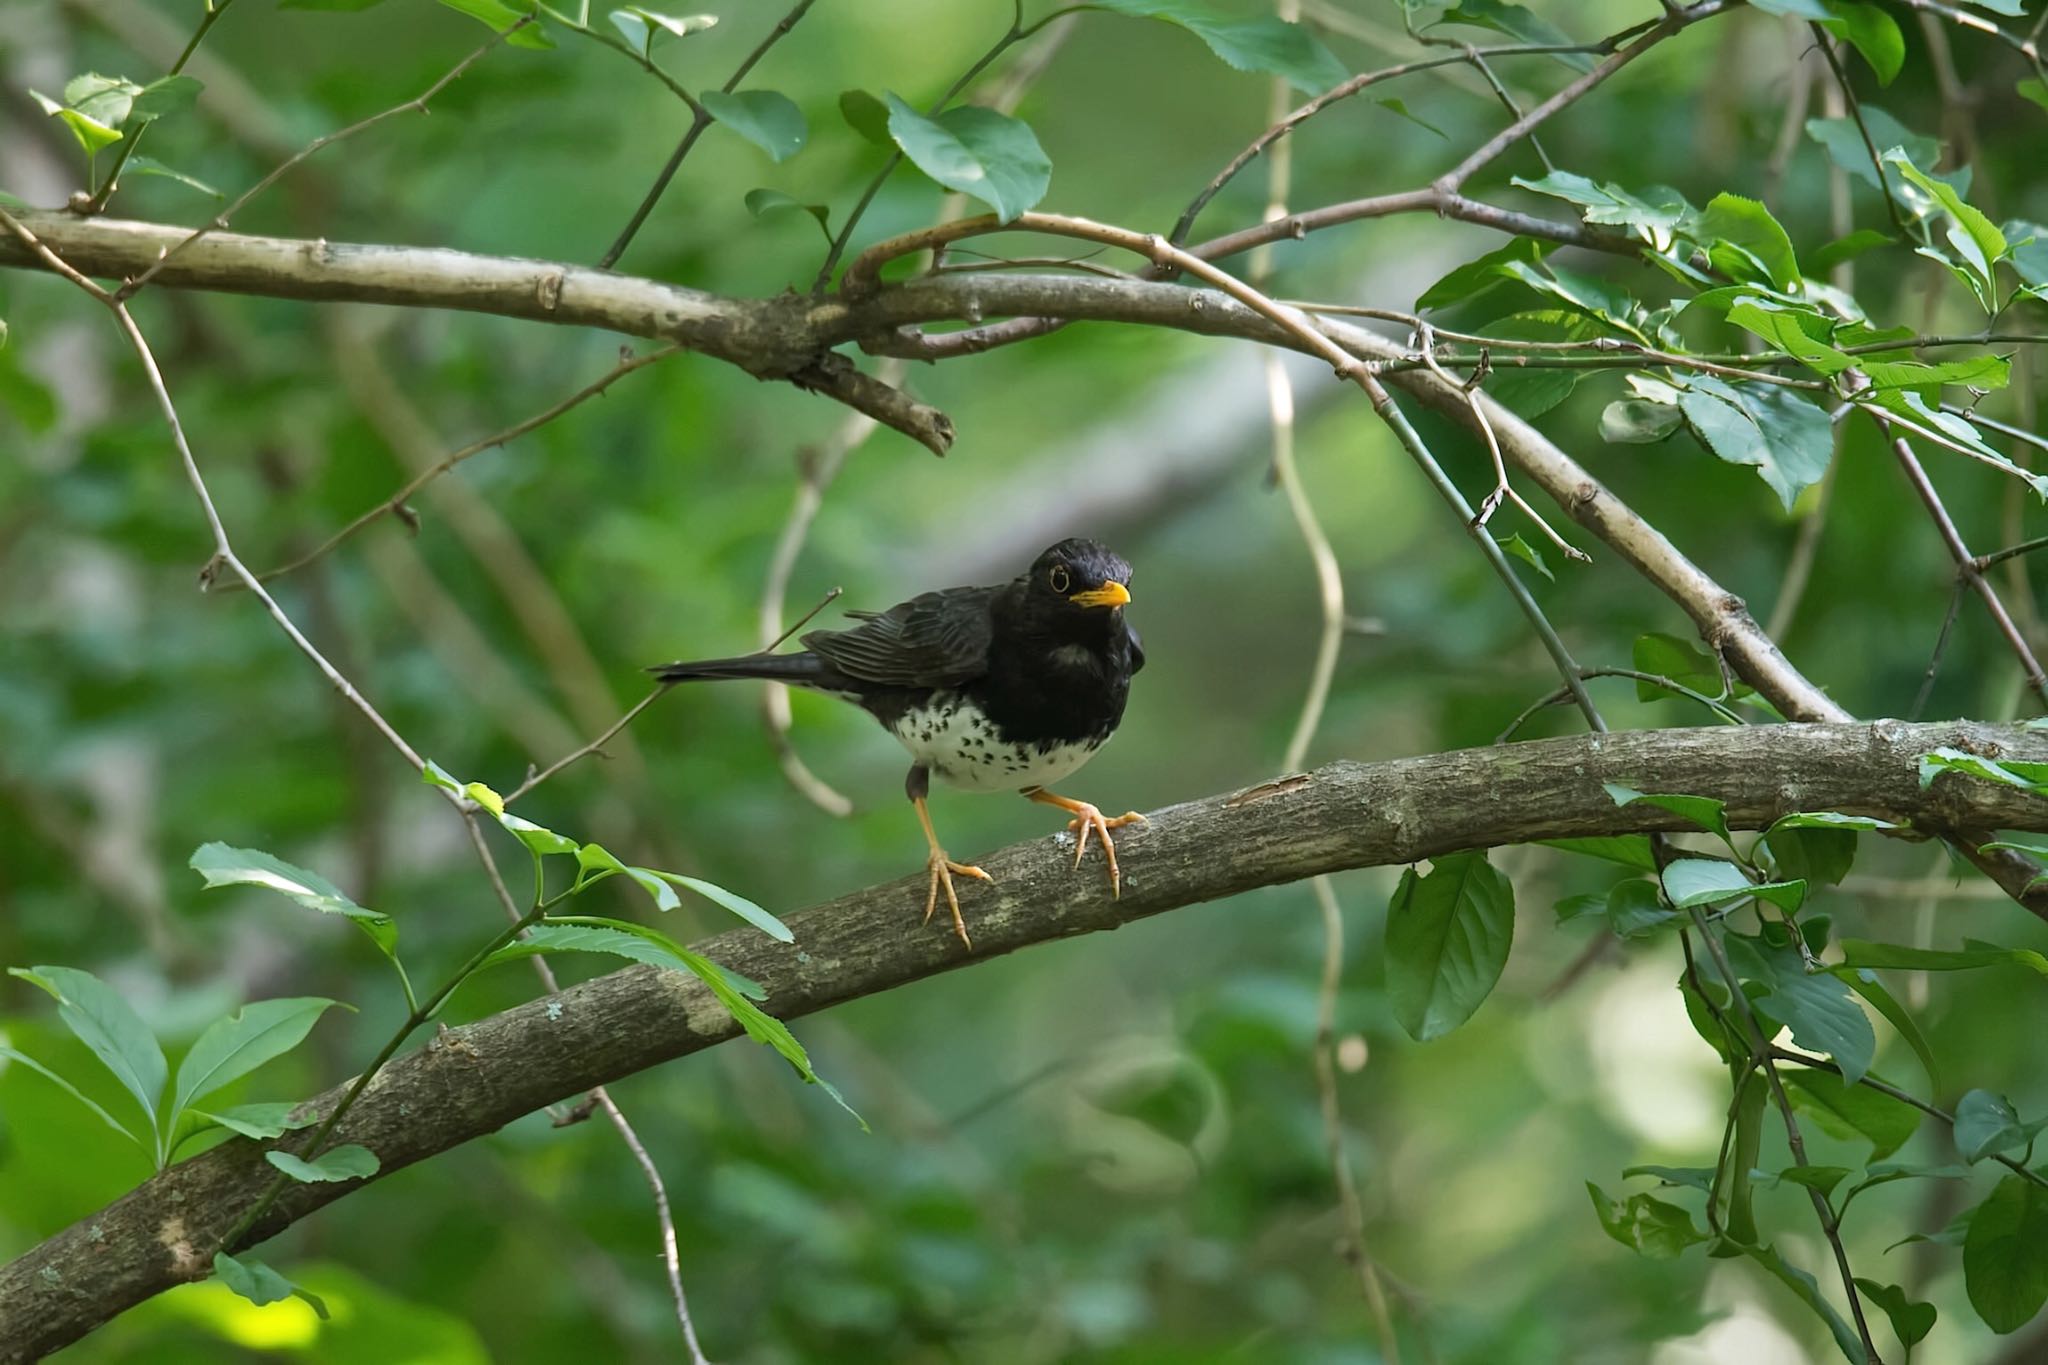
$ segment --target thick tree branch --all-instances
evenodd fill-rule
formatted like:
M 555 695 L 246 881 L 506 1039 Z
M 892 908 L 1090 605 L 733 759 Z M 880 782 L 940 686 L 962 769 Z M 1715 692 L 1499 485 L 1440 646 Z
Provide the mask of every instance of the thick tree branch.
M 771 1011 L 792 1018 L 1041 942 L 1105 929 L 1190 904 L 1344 869 L 1405 863 L 1462 849 L 1542 839 L 1685 828 L 1679 817 L 1641 803 L 1616 807 L 1601 783 L 1722 798 L 1731 826 L 1754 829 L 1791 810 L 1841 810 L 1910 823 L 1921 834 L 2002 828 L 2048 831 L 2048 799 L 1950 775 L 1923 789 L 1918 757 L 1945 744 L 1989 756 L 2048 761 L 2048 734 L 1973 723 L 1913 725 L 1883 720 L 1872 724 L 1686 729 L 1583 736 L 1366 765 L 1343 763 L 1153 813 L 1150 823 L 1127 835 L 1123 898 L 1106 898 L 1099 877 L 1077 876 L 1051 840 L 1030 840 L 977 860 L 997 877 L 972 903 L 978 952 L 915 925 L 923 874 L 859 891 L 790 918 L 796 945 L 737 930 L 703 944 L 706 953 L 763 984 Z M 336 1140 L 368 1145 L 388 1176 L 553 1102 L 733 1037 L 736 1025 L 692 978 L 637 966 L 450 1031 L 387 1066 L 335 1131 Z M 236 1139 L 168 1170 L 0 1269 L 0 1362 L 27 1361 L 69 1343 L 154 1293 L 210 1273 L 205 1254 L 275 1174 L 256 1143 Z M 250 1235 L 259 1242 L 360 1185 L 293 1185 Z M 2048 895 L 2034 893 L 2027 908 L 2048 918 Z M 311 1103 L 322 1111 L 344 1092 L 339 1086 Z

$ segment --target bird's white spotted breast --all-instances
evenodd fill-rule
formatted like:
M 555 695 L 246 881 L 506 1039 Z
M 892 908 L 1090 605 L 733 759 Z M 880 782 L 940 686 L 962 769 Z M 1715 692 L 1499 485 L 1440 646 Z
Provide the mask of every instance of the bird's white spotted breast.
M 905 712 L 892 731 L 914 759 L 942 782 L 969 790 L 1000 791 L 1052 785 L 1079 769 L 1100 748 L 1101 740 L 1058 743 L 1048 746 L 1011 744 L 1000 739 L 984 714 L 955 694 L 937 693 L 926 707 Z

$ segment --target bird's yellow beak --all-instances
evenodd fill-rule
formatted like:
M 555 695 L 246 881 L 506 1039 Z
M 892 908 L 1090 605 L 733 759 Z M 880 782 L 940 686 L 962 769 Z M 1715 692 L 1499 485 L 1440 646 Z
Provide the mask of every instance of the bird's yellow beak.
M 1084 607 L 1119 607 L 1129 603 L 1132 599 L 1126 587 L 1120 583 L 1111 580 L 1100 587 L 1071 595 L 1068 600 L 1072 603 Z

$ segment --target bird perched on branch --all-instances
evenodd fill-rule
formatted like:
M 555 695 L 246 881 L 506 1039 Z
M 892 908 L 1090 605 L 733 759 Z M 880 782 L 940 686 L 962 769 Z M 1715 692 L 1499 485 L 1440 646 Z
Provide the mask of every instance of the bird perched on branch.
M 860 704 L 900 741 L 914 759 L 905 784 L 929 845 L 926 923 L 943 895 L 961 942 L 972 948 L 952 878 L 962 876 L 993 881 L 981 868 L 950 860 L 936 836 L 926 803 L 931 778 L 978 792 L 1009 789 L 1072 814 L 1077 869 L 1092 834 L 1099 837 L 1115 896 L 1122 885 L 1110 829 L 1144 819 L 1134 811 L 1109 819 L 1094 805 L 1057 795 L 1046 788 L 1080 768 L 1114 732 L 1124 711 L 1131 678 L 1145 663 L 1139 637 L 1125 619 L 1131 568 L 1122 558 L 1090 539 L 1066 539 L 1043 552 L 1023 575 L 1001 586 L 951 588 L 922 594 L 882 612 L 848 612 L 861 623 L 846 630 L 816 630 L 801 637 L 802 652 L 663 664 L 648 670 L 665 683 L 704 679 L 767 679 L 822 692 Z

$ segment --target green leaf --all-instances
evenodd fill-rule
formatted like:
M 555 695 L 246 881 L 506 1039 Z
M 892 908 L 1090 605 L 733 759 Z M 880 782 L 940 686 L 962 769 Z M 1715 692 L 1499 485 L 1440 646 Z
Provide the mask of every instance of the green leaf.
M 1722 1160 L 1727 1170 L 1725 1232 L 1728 1238 L 1744 1244 L 1756 1244 L 1760 1237 L 1754 1214 L 1755 1168 L 1760 1152 L 1767 1085 L 1762 1076 L 1747 1069 L 1746 1047 L 1744 1065 L 1731 1067 L 1735 1101 L 1731 1118 L 1732 1142 Z M 1718 1246 L 1711 1254 L 1723 1254 Z
M 1903 67 L 1905 44 L 1902 32 L 1894 19 L 1877 5 L 1858 0 L 1823 0 L 1826 9 L 1833 17 L 1823 22 L 1823 27 L 1845 39 L 1863 56 L 1876 74 L 1881 85 L 1889 85 Z
M 1909 1348 L 1926 1338 L 1937 1320 L 1937 1310 L 1933 1304 L 1911 1300 L 1902 1288 L 1862 1277 L 1855 1277 L 1854 1283 L 1866 1298 L 1885 1313 L 1902 1345 Z
M 1385 933 L 1387 989 L 1397 1019 L 1411 1036 L 1422 1042 L 1443 1036 L 1470 1017 L 1493 989 L 1507 961 L 1512 941 L 1514 910 L 1512 886 L 1480 853 L 1458 853 L 1436 859 L 1429 875 L 1419 877 L 1412 867 L 1405 871 L 1391 903 Z
M 1612 1239 L 1652 1259 L 1675 1259 L 1688 1247 L 1708 1239 L 1694 1227 L 1691 1215 L 1684 1209 L 1643 1192 L 1632 1195 L 1619 1205 L 1590 1180 L 1586 1187 L 1602 1227 Z
M 1865 1178 L 1852 1187 L 1842 1202 L 1841 1210 L 1845 1212 L 1850 1202 L 1863 1190 L 1910 1179 L 1968 1179 L 1971 1174 L 1969 1167 L 1954 1164 L 1932 1165 L 1896 1162 L 1873 1162 L 1866 1167 Z
M 2048 765 L 2021 761 L 1999 762 L 1965 751 L 1945 746 L 1921 756 L 1919 766 L 1920 784 L 1927 788 L 1942 772 L 1954 772 L 2031 792 L 2039 793 L 2048 787 Z
M 381 4 L 384 0 L 278 0 L 278 8 L 315 11 L 358 12 Z
M 2048 1298 L 2048 1190 L 2014 1174 L 2004 1179 L 1972 1215 L 1963 1247 L 1963 1264 L 1969 1300 L 1984 1322 L 1998 1333 L 2010 1333 L 2032 1321 Z
M 1801 273 L 1789 235 L 1761 202 L 1723 192 L 1710 201 L 1688 231 L 1707 248 L 1709 257 L 1717 268 L 1736 279 L 1758 278 L 1780 290 L 1791 292 L 1800 288 Z
M 631 870 L 647 873 L 670 883 L 687 888 L 726 909 L 776 940 L 787 943 L 795 941 L 793 933 L 781 920 L 750 900 L 713 883 L 689 876 L 651 869 L 642 868 Z
M 1710 904 L 1752 894 L 1756 888 L 1740 868 L 1725 860 L 1705 858 L 1682 858 L 1671 861 L 1663 870 L 1662 881 L 1665 892 L 1672 905 L 1681 909 Z
M 1610 892 L 1605 902 L 1605 912 L 1612 932 L 1624 939 L 1643 938 L 1679 921 L 1683 916 L 1661 903 L 1655 883 L 1642 879 L 1630 879 L 1617 884 Z
M 1652 186 L 1639 194 L 1610 183 L 1598 183 L 1569 171 L 1554 171 L 1534 180 L 1514 176 L 1511 184 L 1579 206 L 1585 222 L 1596 225 L 1625 227 L 1661 254 L 1673 248 L 1677 226 L 1696 214 L 1690 203 L 1675 190 L 1663 185 Z
M 1823 376 L 1836 375 L 1856 364 L 1856 359 L 1829 344 L 1835 327 L 1830 320 L 1811 310 L 1785 308 L 1774 301 L 1743 296 L 1731 305 L 1727 313 L 1727 321 L 1756 333 L 1780 350 Z
M 45 113 L 65 123 L 81 146 L 91 156 L 106 146 L 121 140 L 123 135 L 118 129 L 62 104 L 32 89 L 28 93 L 43 109 Z
M 171 1111 L 171 1121 L 191 1103 L 225 1086 L 297 1046 L 334 1001 L 323 997 L 275 999 L 252 1003 L 214 1022 L 201 1034 L 177 1068 Z
M 60 1003 L 59 1018 L 106 1066 L 137 1101 L 147 1120 L 147 1131 L 156 1131 L 158 1106 L 168 1080 L 168 1064 L 158 1040 L 121 994 L 88 972 L 61 966 L 39 966 L 8 969 L 9 974 L 42 988 Z
M 1920 1111 L 1875 1089 L 1846 1083 L 1832 1072 L 1784 1068 L 1783 1082 L 1796 1107 L 1810 1114 L 1824 1131 L 1842 1139 L 1860 1137 L 1871 1143 L 1871 1158 L 1876 1161 L 1892 1154 L 1912 1136 L 1921 1121 Z
M 1795 827 L 1768 830 L 1764 838 L 1780 877 L 1837 886 L 1852 867 L 1857 849 L 1856 836 L 1852 830 Z
M 2002 1096 L 1983 1089 L 1972 1089 L 1961 1098 L 1955 1109 L 1954 1140 L 1959 1153 L 1972 1165 L 1988 1157 L 2028 1146 L 2047 1121 L 2023 1123 L 2011 1103 Z
M 132 117 L 138 122 L 147 122 L 185 111 L 191 107 L 204 87 L 196 78 L 180 74 L 163 77 L 142 88 L 133 98 Z
M 1642 1164 L 1626 1167 L 1622 1172 L 1624 1179 L 1647 1175 L 1658 1179 L 1666 1185 L 1696 1189 L 1704 1193 L 1711 1190 L 1716 1172 L 1713 1168 L 1681 1168 L 1659 1165 Z
M 1782 829 L 1833 829 L 1851 831 L 1877 831 L 1901 828 L 1893 822 L 1873 817 L 1826 811 L 1816 812 L 1796 812 L 1779 818 L 1769 827 L 1771 831 Z
M 1870 250 L 1893 244 L 1894 239 L 1884 233 L 1871 229 L 1859 229 L 1826 244 L 1812 254 L 1809 260 L 1809 269 L 1815 278 L 1825 277 L 1837 266 Z
M 145 1148 L 150 1147 L 150 1143 L 120 1123 L 102 1106 L 79 1090 L 73 1083 L 43 1064 L 11 1047 L 0 1043 L 0 1059 L 18 1062 L 56 1084 L 96 1115 L 109 1127 Z
M 829 243 L 832 237 L 829 225 L 829 207 L 823 204 L 803 204 L 788 194 L 769 188 L 757 188 L 745 194 L 744 201 L 750 214 L 759 220 L 792 211 L 806 212 L 815 221 Z
M 132 114 L 136 98 L 142 93 L 142 87 L 123 77 L 107 77 L 93 72 L 72 78 L 64 87 L 64 104 L 82 116 L 111 128 L 120 128 Z
M 1499 267 L 1511 262 L 1533 266 L 1558 247 L 1558 243 L 1530 238 L 1518 237 L 1501 247 L 1455 268 L 1427 288 L 1416 301 L 1417 312 L 1434 310 L 1475 297 L 1511 277 Z
M 217 199 L 225 198 L 223 192 L 196 178 L 173 168 L 153 158 L 137 154 L 130 156 L 122 174 L 160 177 L 169 179 Z
M 438 0 L 442 5 L 477 19 L 495 32 L 505 34 L 518 22 L 532 14 L 530 3 L 526 9 L 515 8 L 501 0 Z M 537 23 L 529 23 L 505 39 L 508 45 L 540 50 L 550 49 L 555 45 Z
M 1979 211 L 1964 201 L 1955 186 L 1921 172 L 1902 149 L 1894 148 L 1884 153 L 1882 161 L 1896 168 L 1905 179 L 1927 193 L 1950 215 L 1957 227 L 1945 235 L 1960 257 L 1963 268 L 1958 272 L 1973 289 L 1987 312 L 1996 312 L 1996 292 L 1992 274 L 1992 265 L 2008 251 L 2004 233 Z
M 1826 1165 L 1795 1165 L 1784 1168 L 1768 1177 L 1774 1182 L 1791 1183 L 1816 1190 L 1826 1197 L 1831 1196 L 1835 1188 L 1852 1173 L 1849 1167 Z
M 807 124 L 799 107 L 785 95 L 773 90 L 751 90 L 728 93 L 712 90 L 701 94 L 700 102 L 720 122 L 765 151 L 773 161 L 780 162 L 800 151 L 807 139 Z
M 1529 367 L 1521 364 L 1522 354 L 1509 347 L 1493 352 L 1493 371 L 1485 381 L 1485 392 L 1521 417 L 1532 420 L 1555 407 L 1569 396 L 1586 373 L 1568 368 Z M 1481 330 L 1481 335 L 1506 341 L 1591 341 L 1603 335 L 1605 329 L 1578 313 L 1557 309 L 1517 313 L 1489 322 Z
M 1184 0 L 1097 0 L 1101 9 L 1175 24 L 1200 38 L 1218 58 L 1234 69 L 1280 76 L 1305 93 L 1319 95 L 1345 80 L 1351 73 L 1302 26 L 1270 17 L 1243 19 L 1226 17 Z
M 1545 840 L 1537 841 L 1543 846 L 1574 854 L 1591 857 L 1640 871 L 1655 871 L 1657 865 L 1650 841 L 1645 834 Z
M 506 814 L 504 798 L 491 787 L 480 781 L 473 781 L 463 785 L 462 794 L 496 818 L 502 820 Z
M 1938 1063 L 1929 1043 L 1911 1015 L 1869 969 L 1837 968 L 1831 969 L 1879 1012 L 1911 1047 L 1927 1074 L 1931 1085 L 1937 1092 L 1940 1088 Z
M 1895 198 L 1908 199 L 1905 185 L 1896 168 L 1887 167 L 1882 183 L 1855 119 L 1847 117 L 1809 119 L 1804 127 L 1808 135 L 1825 148 L 1834 164 L 1874 188 L 1887 189 Z M 1915 164 L 1932 164 L 1940 157 L 1942 149 L 1940 141 L 1914 133 L 1883 109 L 1864 101 L 1859 109 L 1872 141 L 1878 149 L 1901 148 Z
M 1384 98 L 1374 101 L 1377 105 L 1414 124 L 1442 138 L 1448 138 L 1448 134 L 1442 129 L 1413 113 L 1403 101 L 1397 98 Z
M 1705 831 L 1714 834 L 1732 847 L 1732 837 L 1725 818 L 1725 803 L 1716 799 L 1691 795 L 1645 793 L 1610 781 L 1602 784 L 1605 791 L 1619 808 L 1640 802 L 1670 811 Z
M 889 109 L 881 100 L 865 90 L 851 89 L 840 93 L 838 104 L 843 119 L 857 134 L 870 143 L 884 147 L 892 145 L 892 138 L 888 127 Z
M 990 206 L 1005 223 L 1034 206 L 1045 196 L 1052 168 L 1029 125 L 991 110 L 973 106 L 958 107 L 928 119 L 892 93 L 887 96 L 891 137 L 910 160 L 940 185 L 969 194 Z
M 1791 1029 L 1794 1041 L 1807 1050 L 1831 1056 L 1841 1068 L 1843 1081 L 1853 1085 L 1866 1074 L 1875 1054 L 1875 1035 L 1871 1022 L 1842 980 L 1829 972 L 1807 973 L 1800 953 L 1792 945 L 1774 946 L 1761 939 L 1730 933 L 1723 939 L 1732 962 L 1740 975 L 1769 989 L 1755 1004 Z
M 252 1257 L 239 1259 L 224 1252 L 216 1252 L 213 1263 L 216 1276 L 233 1292 L 258 1306 L 265 1306 L 291 1297 L 294 1291 L 293 1285 L 265 1263 Z
M 1504 538 L 1496 538 L 1496 542 L 1505 553 L 1528 564 L 1546 580 L 1555 582 L 1555 577 L 1538 552 L 1520 533 L 1516 532 Z
M 1999 965 L 2020 965 L 2048 977 L 2048 957 L 2034 950 L 1974 944 L 1962 950 L 1938 950 L 1846 939 L 1841 944 L 1846 968 L 1886 968 L 1939 971 L 1966 970 Z M 1986 845 L 1987 849 L 2008 845 Z
M 1818 22 L 1831 16 L 1824 4 L 1824 0 L 1752 0 L 1753 7 L 1763 12 Z
M 1439 22 L 1462 23 L 1502 33 L 1519 43 L 1534 46 L 1565 46 L 1575 41 L 1569 34 L 1520 5 L 1498 0 L 1460 0 L 1441 16 Z M 1560 62 L 1577 70 L 1590 71 L 1594 63 L 1588 54 L 1566 52 L 1554 54 Z
M 645 55 L 651 55 L 653 40 L 661 32 L 680 38 L 707 30 L 718 23 L 718 17 L 710 14 L 675 16 L 657 12 L 636 6 L 627 6 L 609 12 L 608 19 L 626 38 L 628 42 Z
M 358 905 L 325 878 L 258 850 L 236 848 L 220 842 L 210 842 L 195 850 L 188 864 L 201 874 L 207 888 L 244 884 L 261 886 L 275 890 L 308 909 L 344 916 L 357 925 L 386 956 L 394 956 L 398 929 L 391 917 Z
M 260 1102 L 207 1111 L 195 1110 L 188 1111 L 193 1117 L 227 1128 L 240 1135 L 258 1140 L 267 1140 L 280 1136 L 285 1132 L 307 1127 L 319 1121 L 319 1115 L 310 1113 L 295 1117 L 293 1113 L 299 1106 L 293 1102 Z
M 1857 1332 L 1823 1296 L 1813 1276 L 1788 1261 L 1771 1246 L 1750 1246 L 1743 1248 L 1744 1253 L 1767 1270 L 1805 1303 L 1812 1312 L 1826 1323 L 1839 1348 L 1854 1365 L 1862 1365 L 1868 1358 Z
M 303 1183 L 341 1182 L 370 1177 L 380 1169 L 378 1159 L 370 1150 L 358 1144 L 343 1144 L 323 1152 L 310 1161 L 285 1151 L 274 1149 L 265 1152 L 265 1158 L 269 1163 L 293 1179 Z
M 1624 399 L 1611 402 L 1602 410 L 1599 429 L 1602 439 L 1610 443 L 1623 444 L 1647 444 L 1662 441 L 1683 424 L 1683 415 L 1676 407 L 1637 399 Z
M 1636 638 L 1631 649 L 1634 670 L 1667 678 L 1678 685 L 1711 697 L 1720 697 L 1726 684 L 1714 657 L 1699 648 L 1692 641 L 1664 633 L 1649 633 Z M 1652 701 L 1671 694 L 1655 684 L 1638 680 L 1637 695 L 1639 701 Z
M 1833 455 L 1834 431 L 1827 413 L 1781 386 L 1749 382 L 1729 383 L 1708 375 L 1688 375 L 1686 389 L 1679 394 L 1679 406 L 1695 436 L 1709 451 L 1728 463 L 1755 466 L 1789 512 L 1801 491 L 1822 479 Z
M 1560 899 L 1554 907 L 1555 924 L 1562 925 L 1590 915 L 1604 915 L 1609 896 L 1599 893 L 1580 893 Z
M 575 923 L 547 922 L 530 928 L 525 937 L 503 946 L 490 955 L 482 965 L 486 967 L 517 959 L 559 952 L 586 952 L 605 953 L 669 970 L 690 971 L 689 965 L 666 937 L 625 921 L 598 920 L 594 917 L 578 917 Z
M 510 813 L 496 815 L 498 823 L 530 850 L 543 856 L 575 853 L 579 847 L 578 842 Z

